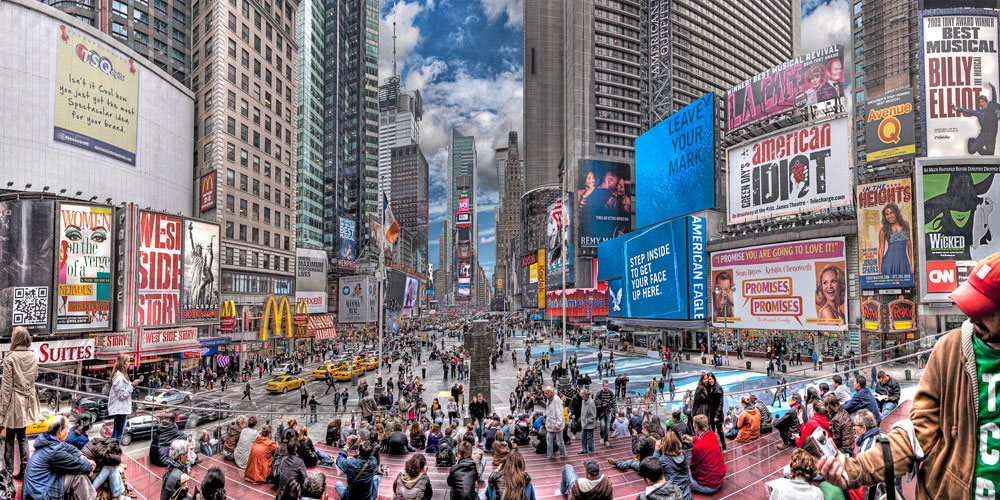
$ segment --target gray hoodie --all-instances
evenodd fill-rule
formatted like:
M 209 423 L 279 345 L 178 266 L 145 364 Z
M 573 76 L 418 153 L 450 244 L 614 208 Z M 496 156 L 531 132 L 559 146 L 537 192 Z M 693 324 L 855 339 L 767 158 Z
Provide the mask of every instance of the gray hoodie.
M 595 403 L 593 397 L 591 397 L 582 402 L 580 422 L 582 429 L 591 430 L 596 428 L 597 420 L 597 412 Z

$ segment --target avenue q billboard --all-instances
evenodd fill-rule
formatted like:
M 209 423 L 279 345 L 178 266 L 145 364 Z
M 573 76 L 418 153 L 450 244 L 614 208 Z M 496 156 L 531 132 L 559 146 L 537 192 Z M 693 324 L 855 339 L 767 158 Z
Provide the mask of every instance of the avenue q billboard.
M 729 89 L 726 95 L 726 129 L 730 133 L 753 124 L 793 111 L 798 108 L 844 97 L 844 49 L 842 45 L 833 45 L 804 55 L 771 68 Z
M 728 172 L 728 222 L 734 224 L 780 216 L 787 216 L 820 209 L 851 204 L 852 196 L 848 126 L 848 118 L 840 118 L 826 122 L 804 125 L 730 148 L 727 152 Z
M 608 281 L 609 316 L 651 319 L 704 319 L 707 314 L 707 273 L 705 217 L 689 216 L 659 223 L 601 243 L 598 248 L 598 281 Z

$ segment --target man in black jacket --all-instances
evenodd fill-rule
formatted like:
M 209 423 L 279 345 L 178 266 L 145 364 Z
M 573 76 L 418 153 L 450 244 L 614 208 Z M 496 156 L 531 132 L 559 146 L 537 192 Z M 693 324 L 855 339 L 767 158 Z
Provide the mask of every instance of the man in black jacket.
M 473 420 L 476 426 L 477 437 L 482 440 L 483 436 L 484 420 L 489 411 L 489 404 L 484 399 L 482 392 L 471 398 L 469 405 L 469 413 Z
M 609 389 L 607 380 L 602 382 L 602 388 L 595 396 L 595 403 L 597 407 L 597 416 L 599 423 L 601 440 L 604 445 L 608 445 L 608 432 L 610 423 L 616 411 L 616 398 L 614 393 Z
M 403 425 L 397 422 L 394 427 L 393 431 L 389 435 L 386 453 L 389 455 L 404 455 L 414 450 L 409 445 L 407 436 L 403 431 Z
M 801 396 L 797 393 L 793 393 L 789 401 L 789 410 L 779 418 L 773 422 L 773 428 L 777 430 L 782 441 L 777 447 L 780 451 L 793 446 L 795 446 L 794 435 L 800 434 L 799 417 L 798 413 L 801 408 Z
M 459 459 L 457 463 L 451 467 L 447 479 L 447 484 L 451 489 L 450 496 L 450 500 L 478 500 L 477 487 L 477 483 L 480 478 L 481 470 L 471 457 L 472 445 L 463 440 L 458 449 L 458 455 Z
M 882 416 L 886 415 L 894 409 L 898 405 L 901 392 L 900 383 L 883 371 L 878 371 L 878 377 L 879 383 L 876 392 L 876 398 L 879 403 Z

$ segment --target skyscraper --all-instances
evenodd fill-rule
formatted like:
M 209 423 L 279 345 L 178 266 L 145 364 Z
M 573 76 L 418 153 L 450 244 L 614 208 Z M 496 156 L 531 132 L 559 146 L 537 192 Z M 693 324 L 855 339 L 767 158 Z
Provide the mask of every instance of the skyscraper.
M 411 232 L 413 236 L 413 250 L 419 253 L 421 262 L 427 263 L 428 239 L 428 162 L 417 144 L 393 147 L 390 152 L 390 161 L 393 197 L 390 201 L 394 215 L 402 228 Z
M 193 10 L 192 24 L 209 28 L 199 37 L 191 37 L 196 46 L 193 71 L 192 87 L 197 97 L 195 109 L 195 165 L 197 177 L 214 174 L 218 180 L 220 202 L 200 216 L 220 222 L 223 230 L 220 256 L 223 299 L 235 301 L 239 318 L 246 310 L 252 320 L 242 328 L 254 330 L 268 295 L 292 295 L 295 276 L 296 227 L 293 222 L 296 206 L 296 167 L 292 157 L 296 147 L 293 131 L 296 123 L 295 79 L 293 75 L 297 50 L 294 27 L 296 0 L 260 4 L 241 1 L 238 9 L 231 9 L 232 3 L 222 0 L 210 0 Z
M 324 5 L 322 0 L 301 0 L 296 13 L 296 39 L 298 44 L 297 73 L 297 103 L 299 111 L 297 118 L 297 147 L 296 158 L 297 180 L 296 190 L 298 203 L 296 213 L 297 240 L 299 246 L 321 248 L 323 244 L 323 91 Z
M 445 230 L 448 237 L 446 242 L 448 265 L 445 269 L 453 276 L 457 285 L 455 292 L 456 299 L 474 299 L 475 281 L 474 265 L 477 261 L 478 226 L 476 214 L 477 157 L 474 137 L 465 135 L 453 128 L 449 144 L 447 168 L 447 200 L 446 215 L 448 223 Z
M 357 222 L 357 240 L 359 272 L 373 272 L 377 250 L 369 241 L 371 234 L 371 221 L 377 219 L 379 212 L 378 187 L 378 37 L 379 5 L 377 0 L 357 0 L 328 3 L 325 21 L 324 72 L 323 168 L 324 178 L 324 243 L 327 248 L 337 248 L 339 219 L 343 217 Z
M 500 206 L 499 215 L 495 221 L 495 248 L 496 256 L 495 263 L 497 276 L 505 276 L 508 259 L 511 253 L 510 242 L 518 230 L 520 218 L 520 199 L 524 192 L 523 162 L 519 154 L 518 137 L 516 130 L 508 133 L 508 146 L 496 150 L 496 161 L 498 173 L 498 178 L 502 179 L 500 194 Z
M 388 199 L 392 201 L 392 151 L 394 147 L 419 144 L 419 122 L 422 118 L 422 98 L 419 90 L 409 93 L 403 93 L 399 75 L 393 75 L 379 87 L 379 156 L 378 161 L 380 190 L 385 193 Z
M 643 131 L 708 91 L 724 91 L 747 77 L 792 57 L 799 50 L 800 0 L 766 0 L 758 2 L 702 2 L 691 0 L 577 0 L 570 2 L 552 2 L 545 0 L 524 0 L 524 81 L 525 181 L 532 188 L 559 184 L 559 168 L 564 169 L 573 190 L 579 161 L 590 159 L 634 163 L 634 141 Z M 575 265 L 576 283 L 592 283 L 591 265 Z

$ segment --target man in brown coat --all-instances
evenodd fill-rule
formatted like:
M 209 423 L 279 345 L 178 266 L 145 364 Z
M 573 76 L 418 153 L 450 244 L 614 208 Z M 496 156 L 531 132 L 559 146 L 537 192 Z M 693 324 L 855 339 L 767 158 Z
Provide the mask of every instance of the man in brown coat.
M 969 318 L 960 328 L 944 334 L 934 347 L 912 402 L 909 416 L 913 426 L 897 426 L 887 434 L 892 452 L 894 476 L 901 477 L 915 467 L 917 474 L 916 495 L 918 499 L 969 498 L 991 498 L 1000 487 L 1000 481 L 994 467 L 1000 460 L 999 438 L 1000 409 L 996 387 L 1000 379 L 1000 253 L 993 253 L 976 264 L 967 281 L 949 296 Z M 884 481 L 883 450 L 877 445 L 853 459 L 841 454 L 832 459 L 822 458 L 819 463 L 820 473 L 830 482 L 842 488 L 855 488 L 875 485 Z

